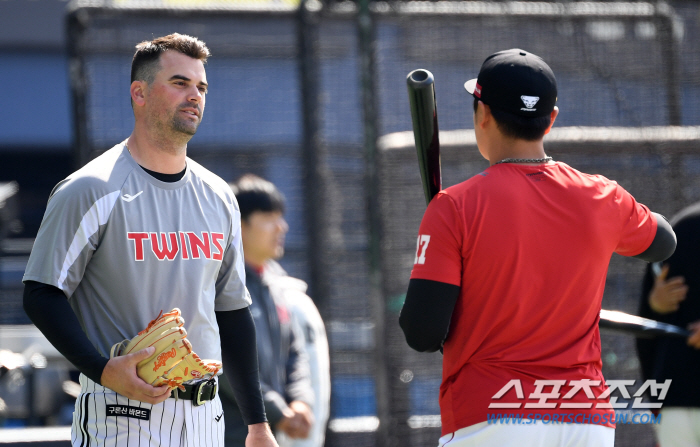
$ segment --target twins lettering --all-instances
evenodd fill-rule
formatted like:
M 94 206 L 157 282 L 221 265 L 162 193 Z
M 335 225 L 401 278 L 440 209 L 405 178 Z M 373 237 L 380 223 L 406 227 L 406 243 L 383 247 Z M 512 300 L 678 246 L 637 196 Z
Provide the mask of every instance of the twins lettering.
M 127 239 L 134 241 L 135 261 L 143 261 L 146 255 L 147 244 L 158 260 L 173 260 L 179 255 L 183 260 L 203 258 L 222 261 L 224 251 L 222 243 L 225 234 L 214 232 L 202 232 L 200 237 L 193 232 L 178 231 L 180 232 L 127 232 Z

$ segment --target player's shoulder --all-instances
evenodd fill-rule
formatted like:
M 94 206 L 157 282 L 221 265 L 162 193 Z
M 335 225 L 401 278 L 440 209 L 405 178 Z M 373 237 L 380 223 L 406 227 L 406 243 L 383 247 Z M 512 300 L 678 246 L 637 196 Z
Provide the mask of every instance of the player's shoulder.
M 433 200 L 437 199 L 446 203 L 450 202 L 456 205 L 461 202 L 464 198 L 472 197 L 476 190 L 485 187 L 488 182 L 487 178 L 489 174 L 484 171 L 466 180 L 446 188 L 439 192 Z
M 191 175 L 193 176 L 218 196 L 228 205 L 233 207 L 237 210 L 238 206 L 232 190 L 228 183 L 219 176 L 195 161 L 188 157 L 187 160 Z
M 578 178 L 584 181 L 592 182 L 607 185 L 618 185 L 616 181 L 608 178 L 603 175 L 583 172 L 561 161 L 558 161 L 551 166 L 555 172 L 560 175 L 572 178 Z
M 568 192 L 578 191 L 580 196 L 585 196 L 590 198 L 595 197 L 598 201 L 607 199 L 616 202 L 627 200 L 631 197 L 630 193 L 616 181 L 608 178 L 601 174 L 587 173 L 572 167 L 562 162 L 557 162 L 553 169 L 556 175 L 558 183 L 564 187 Z
M 71 174 L 56 185 L 50 195 L 50 199 L 57 196 L 74 197 L 92 197 L 96 199 L 120 190 L 125 180 L 137 165 L 129 162 L 128 157 L 124 155 L 126 150 L 123 142 L 116 145 L 89 162 L 84 166 Z

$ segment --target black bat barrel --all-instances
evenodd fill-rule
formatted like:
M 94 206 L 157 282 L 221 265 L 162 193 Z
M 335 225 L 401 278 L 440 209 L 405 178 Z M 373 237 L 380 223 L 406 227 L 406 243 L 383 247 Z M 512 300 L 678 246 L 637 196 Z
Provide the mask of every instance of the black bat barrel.
M 674 325 L 632 315 L 618 311 L 600 310 L 600 316 L 599 327 L 601 328 L 633 335 L 638 338 L 672 337 L 687 338 L 692 334 L 689 330 Z
M 430 71 L 423 69 L 417 69 L 409 73 L 407 77 L 407 85 L 417 154 L 422 183 L 427 204 L 441 189 L 441 174 L 437 110 L 433 75 Z

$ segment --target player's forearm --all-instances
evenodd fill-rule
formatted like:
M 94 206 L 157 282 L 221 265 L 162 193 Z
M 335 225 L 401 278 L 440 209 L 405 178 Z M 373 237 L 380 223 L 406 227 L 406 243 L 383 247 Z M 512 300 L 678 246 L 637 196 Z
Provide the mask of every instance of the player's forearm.
M 406 299 L 399 318 L 399 322 L 409 346 L 420 352 L 434 352 L 438 350 L 447 336 L 454 306 L 459 296 L 460 288 L 454 285 L 434 281 L 418 279 L 410 279 Z
M 221 339 L 222 357 L 225 375 L 228 379 L 234 394 L 237 406 L 246 425 L 252 425 L 267 421 L 260 384 L 256 340 L 255 325 L 249 307 L 237 310 L 222 312 L 216 312 L 216 316 Z
M 97 383 L 101 383 L 102 373 L 108 360 L 100 355 L 82 330 L 79 322 L 62 291 L 54 286 L 28 280 L 25 286 L 23 300 L 24 309 L 31 320 L 57 350 L 81 372 Z

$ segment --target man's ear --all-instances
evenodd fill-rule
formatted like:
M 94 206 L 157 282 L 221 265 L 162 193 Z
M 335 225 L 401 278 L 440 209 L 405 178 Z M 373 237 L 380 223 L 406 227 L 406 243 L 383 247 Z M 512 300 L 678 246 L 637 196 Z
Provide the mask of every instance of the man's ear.
M 551 118 L 549 127 L 546 129 L 545 134 L 548 134 L 550 131 L 552 127 L 559 112 L 559 110 L 557 106 L 555 106 L 551 113 Z
M 133 81 L 130 87 L 130 91 L 131 99 L 134 104 L 138 106 L 143 106 L 145 103 L 145 98 L 146 94 L 147 86 L 146 82 L 142 81 Z
M 490 107 L 481 101 L 478 102 L 477 110 L 475 114 L 475 125 L 481 128 L 485 128 L 488 123 L 493 119 L 490 109 Z

